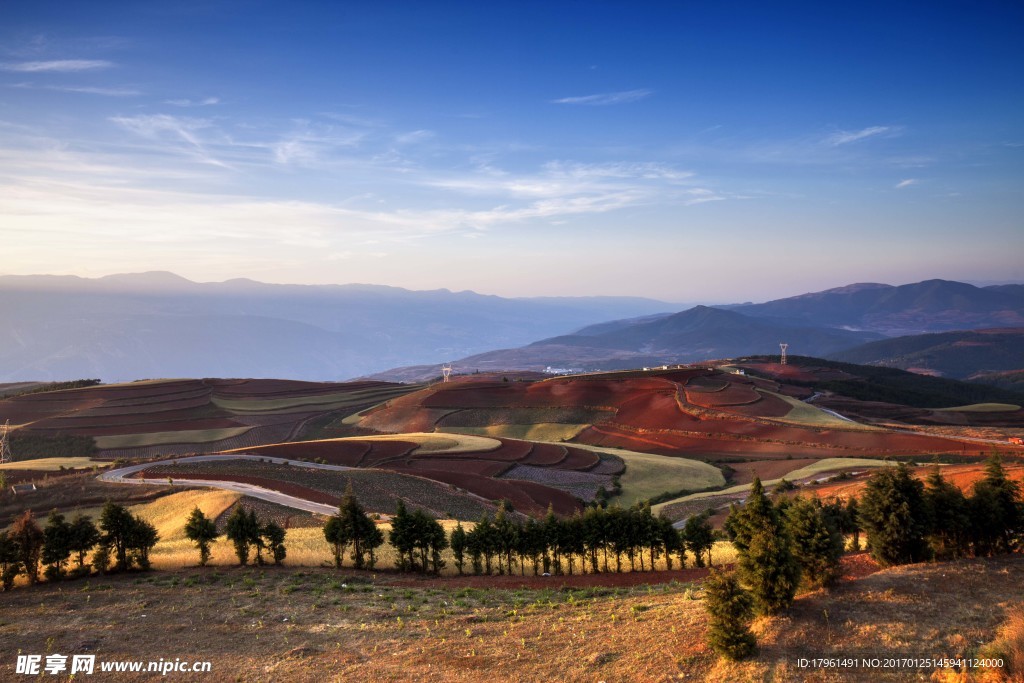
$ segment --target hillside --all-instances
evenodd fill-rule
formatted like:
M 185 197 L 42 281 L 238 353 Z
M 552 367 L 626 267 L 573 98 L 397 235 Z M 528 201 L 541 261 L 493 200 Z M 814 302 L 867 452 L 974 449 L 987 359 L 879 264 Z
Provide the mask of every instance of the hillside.
M 875 365 L 902 369 L 924 374 L 931 374 L 958 379 L 962 379 L 1024 368 L 1024 328 L 1003 328 L 971 331 L 962 331 L 908 336 L 872 342 L 826 356 L 831 359 L 865 365 Z

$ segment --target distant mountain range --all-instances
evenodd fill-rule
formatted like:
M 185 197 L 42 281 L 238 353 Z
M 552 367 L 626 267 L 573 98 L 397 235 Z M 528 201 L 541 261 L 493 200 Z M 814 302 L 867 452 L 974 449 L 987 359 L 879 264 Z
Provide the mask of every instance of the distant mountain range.
M 871 283 L 863 283 L 757 304 L 747 304 L 725 307 L 746 315 L 789 323 L 873 331 L 889 336 L 897 336 L 953 330 L 1024 326 L 1024 285 L 1003 285 L 980 288 L 969 284 L 937 279 L 899 286 Z
M 543 298 L 514 299 L 445 290 L 419 291 L 372 285 L 307 286 L 266 284 L 244 279 L 217 283 L 196 283 L 164 271 L 89 279 L 66 276 L 0 276 L 0 381 L 100 378 L 107 381 L 157 377 L 279 377 L 314 380 L 341 380 L 411 363 L 438 363 L 500 347 L 515 346 L 605 320 L 671 310 L 673 305 L 650 299 L 619 297 Z
M 320 286 L 276 285 L 241 279 L 218 283 L 196 283 L 164 271 L 89 279 L 65 276 L 0 276 L 0 382 L 97 378 L 109 381 L 156 377 L 283 377 L 313 380 L 337 380 L 369 375 L 402 380 L 436 377 L 441 363 L 454 360 L 458 370 L 542 370 L 547 367 L 609 369 L 778 352 L 778 342 L 789 342 L 791 354 L 830 356 L 892 335 L 965 329 L 1024 326 L 1024 285 L 979 286 L 939 280 L 900 286 L 860 284 L 758 304 L 692 308 L 673 313 L 678 306 L 649 299 L 621 297 L 507 298 L 446 290 L 424 291 L 361 284 Z M 896 352 L 877 346 L 858 359 L 881 363 Z M 1005 368 L 979 364 L 978 371 Z M 964 376 L 966 365 L 952 376 Z
M 455 362 L 460 371 L 572 369 L 577 370 L 612 369 L 751 355 L 778 353 L 779 342 L 790 343 L 790 352 L 808 356 L 841 358 L 838 354 L 871 341 L 884 346 L 886 336 L 954 329 L 1018 325 L 1024 326 L 1024 285 L 1004 285 L 981 288 L 968 284 L 937 279 L 898 287 L 881 284 L 858 284 L 764 303 L 713 307 L 699 306 L 682 312 L 611 321 L 582 328 L 573 334 L 547 338 L 522 347 L 474 355 Z M 406 381 L 437 375 L 434 368 L 401 368 L 378 374 L 376 378 Z M 888 346 L 879 351 L 869 348 L 856 362 L 884 364 Z M 987 369 L 979 358 L 964 360 L 958 374 L 973 363 L 979 369 Z M 955 352 L 949 355 L 946 365 L 954 363 Z

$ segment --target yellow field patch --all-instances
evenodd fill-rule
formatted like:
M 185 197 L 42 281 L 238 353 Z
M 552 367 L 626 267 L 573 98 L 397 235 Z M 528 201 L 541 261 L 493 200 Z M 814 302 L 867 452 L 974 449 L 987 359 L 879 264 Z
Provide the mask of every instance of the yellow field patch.
M 85 457 L 71 457 L 67 458 L 43 458 L 12 462 L 0 464 L 0 470 L 25 470 L 48 471 L 57 471 L 61 469 L 85 469 L 95 467 L 106 467 L 113 463 L 106 461 L 100 461 Z
M 532 424 L 502 424 L 483 427 L 452 427 L 444 426 L 440 428 L 443 432 L 468 434 L 536 441 L 557 442 L 570 440 L 591 425 L 585 424 L 545 423 L 536 423 Z

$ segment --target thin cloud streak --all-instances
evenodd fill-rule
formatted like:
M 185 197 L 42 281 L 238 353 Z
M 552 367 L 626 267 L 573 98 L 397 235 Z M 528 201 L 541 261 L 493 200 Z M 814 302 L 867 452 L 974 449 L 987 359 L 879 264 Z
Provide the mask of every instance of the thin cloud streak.
M 653 95 L 653 91 L 648 89 L 636 89 L 634 90 L 595 94 L 591 95 L 568 97 L 552 100 L 551 103 L 558 104 L 568 104 L 594 106 L 603 106 L 627 103 L 637 101 Z
M 895 185 L 895 189 L 901 189 L 912 186 L 918 184 L 919 180 L 911 178 L 902 180 Z
M 839 146 L 859 141 L 868 138 L 880 135 L 894 132 L 896 129 L 890 126 L 872 126 L 856 131 L 840 131 L 828 137 L 826 142 L 833 146 Z
M 53 72 L 77 72 L 89 70 L 102 69 L 112 67 L 113 63 L 106 60 L 90 60 L 74 59 L 69 60 L 32 61 L 11 63 L 0 63 L 0 70 L 9 72 L 28 73 Z

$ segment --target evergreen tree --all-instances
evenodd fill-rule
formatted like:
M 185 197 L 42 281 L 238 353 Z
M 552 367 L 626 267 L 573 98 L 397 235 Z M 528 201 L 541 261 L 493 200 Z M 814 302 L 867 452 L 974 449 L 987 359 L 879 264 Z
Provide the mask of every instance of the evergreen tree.
M 16 539 L 9 531 L 0 531 L 0 584 L 5 592 L 12 589 L 15 578 L 21 573 L 20 554 Z
M 924 491 L 924 499 L 929 529 L 928 540 L 935 558 L 945 560 L 964 556 L 969 549 L 970 513 L 968 502 L 959 487 L 943 479 L 939 466 L 936 464 L 926 481 Z
M 793 555 L 792 542 L 778 511 L 765 494 L 759 478 L 755 478 L 750 496 L 742 507 L 733 506 L 724 525 L 739 553 L 738 572 L 741 581 L 750 588 L 756 610 L 762 614 L 776 614 L 792 604 L 800 577 L 800 566 Z
M 927 516 L 922 483 L 911 476 L 910 469 L 902 462 L 897 468 L 885 467 L 871 476 L 867 482 L 859 506 L 861 527 L 865 530 L 872 557 L 882 565 L 893 565 L 924 561 L 929 558 L 929 548 L 926 539 L 928 529 Z
M 214 521 L 209 518 L 196 506 L 191 513 L 184 528 L 186 537 L 195 544 L 200 554 L 199 566 L 206 566 L 211 555 L 210 544 L 216 539 L 218 535 Z
M 266 548 L 265 540 L 262 534 L 262 525 L 256 514 L 255 510 L 251 509 L 247 514 L 246 519 L 246 528 L 249 544 L 256 550 L 256 563 L 261 566 L 264 565 L 263 552 Z
M 18 552 L 18 560 L 30 583 L 35 584 L 39 578 L 39 566 L 44 540 L 44 533 L 38 525 L 32 515 L 31 510 L 26 510 L 14 523 L 11 530 L 11 534 L 15 541 Z
M 790 502 L 785 514 L 785 523 L 792 540 L 793 553 L 800 567 L 804 582 L 811 587 L 819 587 L 831 585 L 839 575 L 839 562 L 843 552 L 843 538 L 839 529 L 839 520 L 833 515 L 827 514 L 824 507 L 817 498 L 806 498 L 799 496 Z
M 85 563 L 85 555 L 100 542 L 101 535 L 90 517 L 80 514 L 71 522 L 71 528 L 69 548 L 73 553 L 77 554 L 77 573 L 88 573 Z
M 465 530 L 460 521 L 452 532 L 450 538 L 450 545 L 454 557 L 455 565 L 459 575 L 464 574 L 465 556 L 467 545 L 467 535 Z
M 270 520 L 265 523 L 261 529 L 261 534 L 266 546 L 270 553 L 275 565 L 281 565 L 286 556 L 287 552 L 284 542 L 286 537 L 286 533 L 284 529 L 274 521 Z
M 987 461 L 985 467 L 985 476 L 974 485 L 974 491 L 970 501 L 971 524 L 974 534 L 975 554 L 980 555 L 990 555 L 1012 552 L 1021 545 L 1024 532 L 1024 506 L 1022 506 L 1020 484 L 1009 479 L 1002 465 L 1001 455 L 993 453 Z
M 150 569 L 149 553 L 159 540 L 159 536 L 155 526 L 138 516 L 130 516 L 131 520 L 125 540 L 127 550 L 131 553 L 131 560 L 142 570 Z
M 856 497 L 852 496 L 846 501 L 843 533 L 849 533 L 852 535 L 851 544 L 851 550 L 858 553 L 861 550 L 860 541 L 860 534 L 861 528 L 859 507 L 859 503 Z
M 240 565 L 244 566 L 248 564 L 252 536 L 249 517 L 244 509 L 239 504 L 229 517 L 226 526 L 226 536 L 232 543 Z
M 108 501 L 102 510 L 100 518 L 100 527 L 103 532 L 101 539 L 102 544 L 112 549 L 114 553 L 114 567 L 116 571 L 125 571 L 128 567 L 128 535 L 133 529 L 133 518 L 130 512 L 124 506 Z
M 728 659 L 739 660 L 753 655 L 757 650 L 755 637 L 749 628 L 752 612 L 753 601 L 749 593 L 743 589 L 734 572 L 721 572 L 713 570 L 703 585 L 705 593 L 705 606 L 709 614 L 708 643 L 712 649 Z
M 711 564 L 711 551 L 714 546 L 715 539 L 713 529 L 710 523 L 710 511 L 705 511 L 704 513 L 687 518 L 682 533 L 682 542 L 685 547 L 694 557 L 696 567 L 705 567 L 705 554 L 707 557 L 707 563 Z
M 403 501 L 399 499 L 396 514 L 392 517 L 391 530 L 389 536 L 391 545 L 396 549 L 396 557 L 395 564 L 397 569 L 401 571 L 410 571 L 415 568 L 415 554 L 416 532 L 414 528 L 414 519 L 407 509 Z
M 61 578 L 66 574 L 66 567 L 71 555 L 71 526 L 63 515 L 54 510 L 49 515 L 44 532 L 44 543 L 41 555 L 42 562 L 48 566 L 45 572 L 47 578 L 53 580 Z

